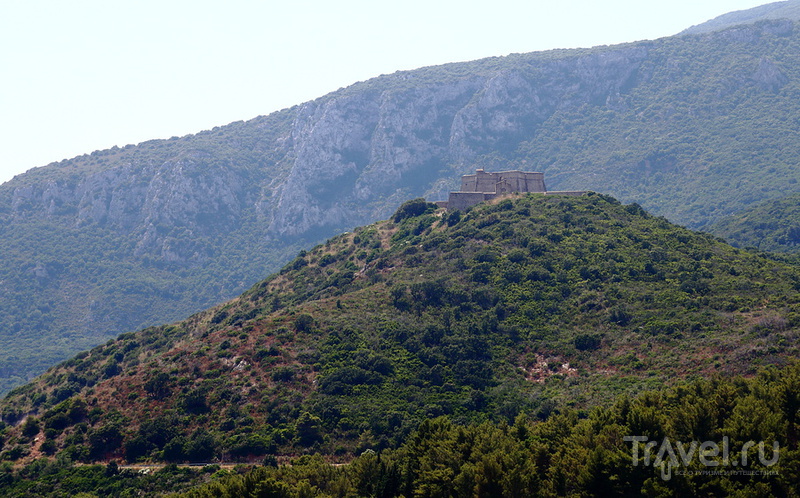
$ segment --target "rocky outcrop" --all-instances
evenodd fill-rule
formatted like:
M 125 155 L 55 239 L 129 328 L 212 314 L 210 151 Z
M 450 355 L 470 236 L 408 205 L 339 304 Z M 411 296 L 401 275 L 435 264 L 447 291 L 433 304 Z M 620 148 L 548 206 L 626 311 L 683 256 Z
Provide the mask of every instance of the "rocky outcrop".
M 133 161 L 83 176 L 76 181 L 64 181 L 54 180 L 17 187 L 11 193 L 11 217 L 18 222 L 28 219 L 47 218 L 75 227 L 94 225 L 106 228 L 136 239 L 134 255 L 138 257 L 146 254 L 156 255 L 171 263 L 184 263 L 199 257 L 191 247 L 194 238 L 230 232 L 240 226 L 242 221 L 253 208 L 259 185 L 253 185 L 245 172 L 216 162 L 208 153 L 192 152 L 166 160 L 159 164 L 143 164 Z M 181 230 L 185 241 L 175 241 L 174 233 Z
M 758 67 L 750 79 L 763 90 L 773 92 L 777 92 L 789 82 L 789 79 L 786 75 L 773 61 L 765 57 L 759 61 Z

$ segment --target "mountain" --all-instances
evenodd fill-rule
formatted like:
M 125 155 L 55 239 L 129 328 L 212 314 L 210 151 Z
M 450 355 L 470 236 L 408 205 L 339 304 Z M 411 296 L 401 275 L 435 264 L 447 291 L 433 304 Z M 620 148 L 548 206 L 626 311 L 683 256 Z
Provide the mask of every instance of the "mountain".
M 58 361 L 131 330 L 175 320 L 233 297 L 278 268 L 296 252 L 337 233 L 389 216 L 407 198 L 443 199 L 461 175 L 478 167 L 543 171 L 549 190 L 599 190 L 691 228 L 699 228 L 761 202 L 798 192 L 799 65 L 800 32 L 790 20 L 778 20 L 700 35 L 688 35 L 608 47 L 520 54 L 395 73 L 362 82 L 291 109 L 188 136 L 101 151 L 32 170 L 0 186 L 0 293 L 0 391 L 22 383 Z
M 693 26 L 681 32 L 680 35 L 689 34 L 699 34 L 708 33 L 725 29 L 744 24 L 751 24 L 760 21 L 782 19 L 789 19 L 795 21 L 800 20 L 800 1 L 796 0 L 789 0 L 762 5 L 754 8 L 738 11 L 731 12 L 720 16 L 701 24 Z
M 274 454 L 286 456 L 316 452 L 345 460 L 368 449 L 397 448 L 424 419 L 445 415 L 462 422 L 514 420 L 521 412 L 545 419 L 555 410 L 588 408 L 650 388 L 656 389 L 696 376 L 752 374 L 762 365 L 781 365 L 798 356 L 800 269 L 730 246 L 706 234 L 694 232 L 600 194 L 571 197 L 530 194 L 479 205 L 466 212 L 446 212 L 420 199 L 402 204 L 391 220 L 356 229 L 300 254 L 282 270 L 231 301 L 177 323 L 126 334 L 51 369 L 31 383 L 13 390 L 0 404 L 2 460 L 25 462 L 40 455 L 58 455 L 59 460 L 91 462 L 111 458 L 166 461 L 244 460 Z

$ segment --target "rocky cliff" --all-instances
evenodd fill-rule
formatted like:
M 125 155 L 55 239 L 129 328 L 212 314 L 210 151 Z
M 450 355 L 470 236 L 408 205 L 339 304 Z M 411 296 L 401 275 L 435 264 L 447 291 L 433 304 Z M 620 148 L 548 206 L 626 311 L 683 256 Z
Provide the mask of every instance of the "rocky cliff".
M 537 54 L 476 63 L 476 70 L 439 81 L 424 77 L 436 68 L 387 76 L 299 106 L 286 113 L 292 124 L 281 134 L 271 137 L 272 161 L 246 165 L 215 150 L 194 150 L 198 136 L 181 139 L 158 159 L 139 160 L 142 146 L 123 149 L 104 162 L 110 166 L 80 175 L 41 181 L 19 178 L 4 187 L 11 192 L 10 210 L 13 216 L 60 214 L 74 224 L 95 223 L 150 234 L 156 225 L 213 231 L 215 224 L 230 228 L 252 213 L 269 226 L 268 233 L 276 237 L 298 236 L 317 229 L 329 231 L 386 216 L 395 206 L 412 195 L 443 195 L 485 155 L 510 155 L 519 144 L 533 136 L 539 126 L 559 110 L 612 103 L 637 83 L 637 74 L 648 53 L 647 46 L 631 46 L 600 51 L 544 56 Z M 87 158 L 79 158 L 46 168 L 57 168 L 62 176 Z M 257 128 L 260 120 L 242 126 Z M 288 168 L 276 168 L 276 162 L 287 164 Z M 157 142 L 148 147 L 160 147 L 166 144 Z

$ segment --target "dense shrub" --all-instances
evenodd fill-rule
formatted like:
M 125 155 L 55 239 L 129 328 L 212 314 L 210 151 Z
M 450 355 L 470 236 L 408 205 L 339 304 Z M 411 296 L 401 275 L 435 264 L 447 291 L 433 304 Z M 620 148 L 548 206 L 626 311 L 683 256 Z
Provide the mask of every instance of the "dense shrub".
M 428 202 L 421 198 L 410 200 L 403 203 L 392 216 L 392 220 L 396 223 L 398 223 L 405 219 L 422 215 L 427 211 L 436 209 L 436 205 Z

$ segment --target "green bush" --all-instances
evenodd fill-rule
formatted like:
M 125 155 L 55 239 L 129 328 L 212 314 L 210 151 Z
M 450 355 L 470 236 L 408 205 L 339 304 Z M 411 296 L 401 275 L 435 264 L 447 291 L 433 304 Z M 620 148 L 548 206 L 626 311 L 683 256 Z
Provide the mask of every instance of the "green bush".
M 423 198 L 417 198 L 419 199 L 410 200 L 403 203 L 392 216 L 392 219 L 396 224 L 406 219 L 419 216 L 430 210 L 436 210 L 436 204 L 426 202 Z

